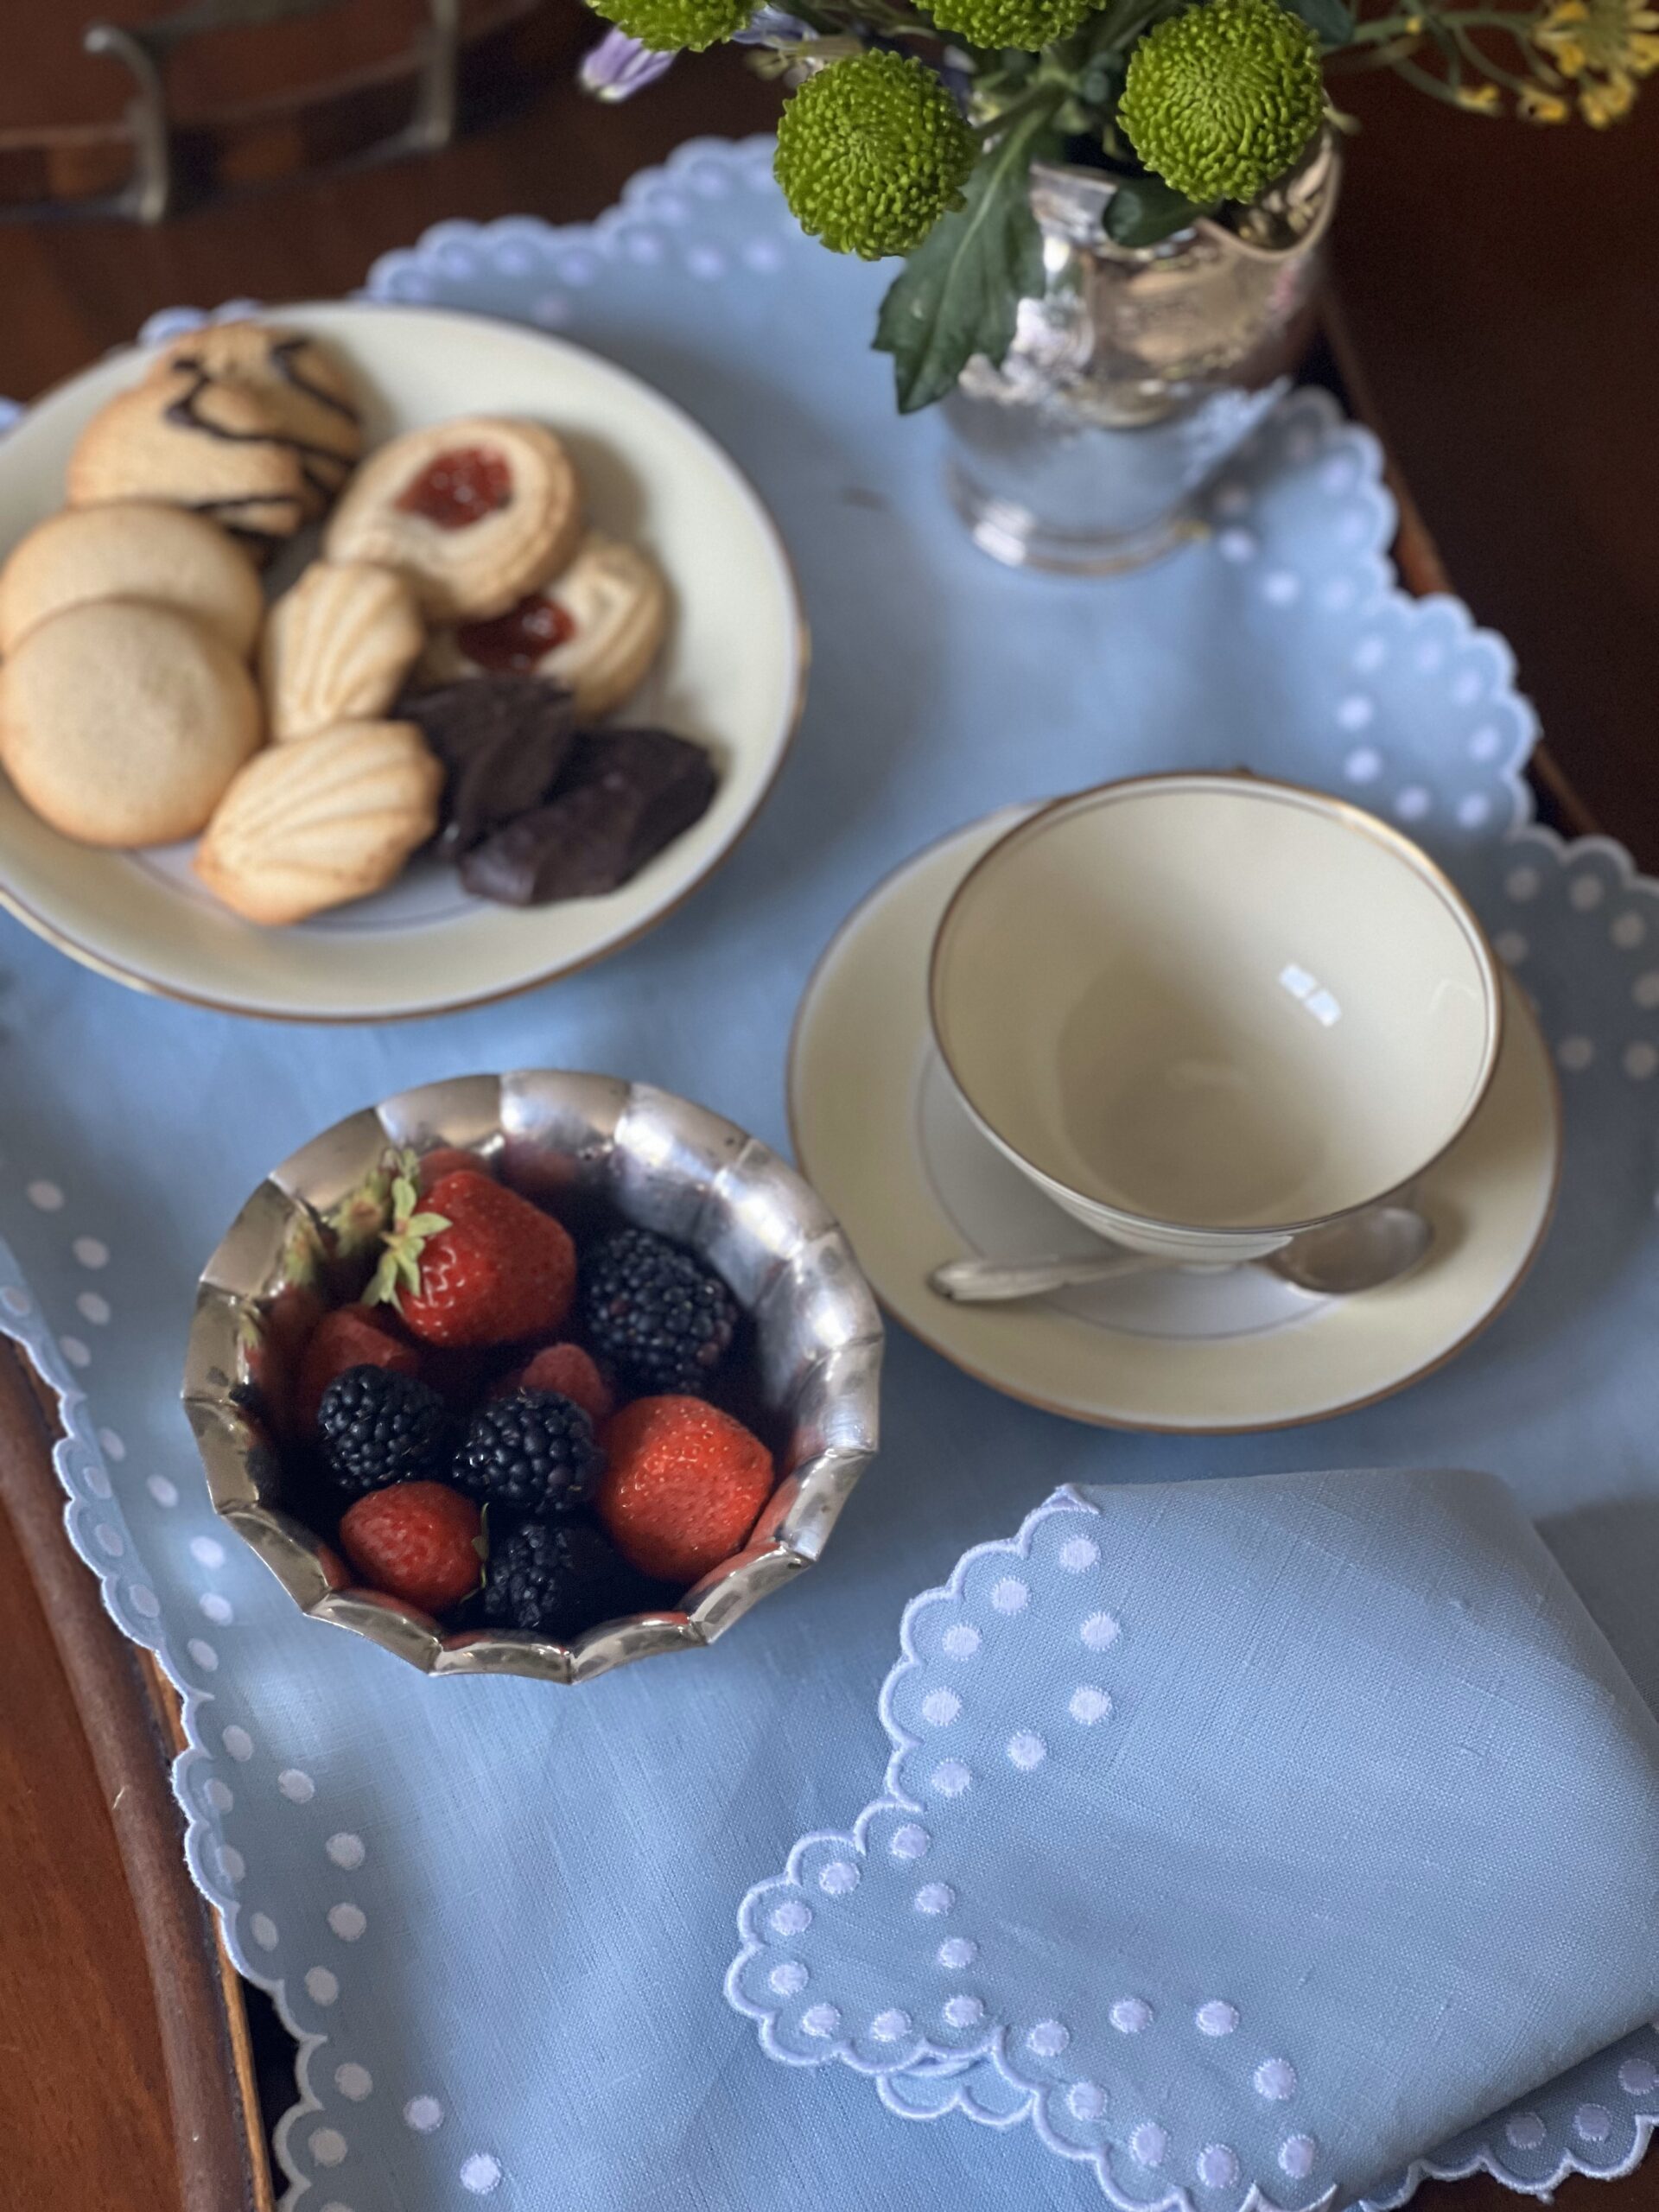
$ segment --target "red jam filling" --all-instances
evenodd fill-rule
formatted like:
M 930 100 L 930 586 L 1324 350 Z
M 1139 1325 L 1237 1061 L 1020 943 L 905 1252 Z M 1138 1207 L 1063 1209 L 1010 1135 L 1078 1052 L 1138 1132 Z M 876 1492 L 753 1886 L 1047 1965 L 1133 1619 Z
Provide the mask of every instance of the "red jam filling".
M 452 531 L 466 528 L 509 504 L 513 492 L 509 466 L 500 453 L 486 447 L 474 446 L 442 450 L 406 486 L 395 502 L 398 510 L 422 517 L 439 528 Z
M 494 673 L 524 673 L 533 671 L 543 656 L 575 636 L 577 625 L 563 606 L 539 594 L 531 594 L 499 617 L 460 626 L 456 634 L 461 652 L 477 666 Z

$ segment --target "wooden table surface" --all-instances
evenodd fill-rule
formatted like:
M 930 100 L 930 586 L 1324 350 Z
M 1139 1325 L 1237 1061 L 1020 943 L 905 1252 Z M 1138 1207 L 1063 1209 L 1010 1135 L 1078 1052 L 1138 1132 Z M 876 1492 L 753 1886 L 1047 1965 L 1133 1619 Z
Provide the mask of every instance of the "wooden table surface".
M 1649 419 L 1659 344 L 1659 88 L 1618 131 L 1535 130 L 1454 116 L 1382 79 L 1344 85 L 1343 103 L 1359 117 L 1336 255 L 1341 306 L 1393 450 L 1463 598 L 1510 639 L 1555 755 L 1602 823 L 1659 869 L 1659 761 L 1651 701 L 1659 686 L 1659 441 Z M 63 1541 L 41 1510 L 41 1446 L 27 1452 L 0 1420 L 14 1529 L 0 1517 L 0 1601 L 7 1623 L 7 1689 L 0 1707 L 0 2203 L 45 2212 L 177 2212 L 184 2202 L 175 2134 L 196 2129 L 189 2112 L 168 2113 L 163 2044 L 116 1840 L 128 1790 L 144 1794 L 145 1766 L 111 1787 L 110 1745 L 89 1741 L 35 1591 L 43 1551 Z M 246 294 L 272 301 L 337 294 L 356 286 L 373 257 L 441 218 L 533 212 L 559 221 L 591 216 L 613 200 L 627 175 L 689 135 L 768 129 L 779 96 L 729 54 L 685 65 L 626 109 L 600 109 L 560 82 L 505 121 L 444 153 L 190 213 L 152 232 L 111 222 L 0 226 L 0 391 L 23 399 L 124 340 L 153 309 Z M 12 75 L 6 102 L 49 115 L 53 86 L 30 76 L 32 0 L 0 0 L 0 29 Z M 1573 2212 L 1659 2206 L 1658 2158 L 1622 2184 L 1568 2183 L 1555 2201 Z M 77 1625 L 79 1659 L 116 1683 L 126 1647 L 95 1607 Z M 1518 2201 L 1486 2181 L 1422 2194 L 1425 2209 L 1495 2212 Z M 241 2183 L 197 2177 L 194 2202 L 231 2212 L 253 2200 Z

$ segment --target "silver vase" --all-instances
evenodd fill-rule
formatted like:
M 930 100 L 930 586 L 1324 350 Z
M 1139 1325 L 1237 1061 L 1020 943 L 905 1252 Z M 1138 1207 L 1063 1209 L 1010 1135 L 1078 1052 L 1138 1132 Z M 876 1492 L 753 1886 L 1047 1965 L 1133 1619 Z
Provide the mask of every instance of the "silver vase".
M 1045 291 L 1020 302 L 1015 340 L 1001 369 L 976 356 L 944 404 L 950 440 L 947 479 L 952 499 L 979 546 L 1004 563 L 1073 574 L 1118 574 L 1163 556 L 1194 532 L 1197 496 L 1281 395 L 1308 339 L 1340 175 L 1340 152 L 1328 134 L 1287 179 L 1227 221 L 1206 218 L 1151 249 L 1122 248 L 1106 236 L 1103 220 L 1116 183 L 1099 171 L 1039 163 L 1033 169 L 1030 199 L 1044 240 Z

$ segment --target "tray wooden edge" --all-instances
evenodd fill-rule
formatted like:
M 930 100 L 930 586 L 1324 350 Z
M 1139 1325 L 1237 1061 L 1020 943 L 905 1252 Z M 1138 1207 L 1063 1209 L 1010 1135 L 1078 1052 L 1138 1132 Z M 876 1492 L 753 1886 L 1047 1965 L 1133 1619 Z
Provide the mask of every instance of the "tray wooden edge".
M 150 1654 L 129 1643 L 103 1609 L 98 1585 L 67 1540 L 62 1520 L 65 1498 L 51 1455 L 60 1429 L 55 1400 L 17 1345 L 0 1338 L 0 1503 L 8 1512 L 41 1599 L 111 1817 L 149 1970 L 168 2090 L 181 2205 L 190 2212 L 276 2212 L 276 2190 L 264 2138 L 243 1985 L 224 1947 L 216 1916 L 194 1887 L 183 1855 L 183 1820 L 168 1783 L 171 1758 L 185 1744 L 178 1700 Z

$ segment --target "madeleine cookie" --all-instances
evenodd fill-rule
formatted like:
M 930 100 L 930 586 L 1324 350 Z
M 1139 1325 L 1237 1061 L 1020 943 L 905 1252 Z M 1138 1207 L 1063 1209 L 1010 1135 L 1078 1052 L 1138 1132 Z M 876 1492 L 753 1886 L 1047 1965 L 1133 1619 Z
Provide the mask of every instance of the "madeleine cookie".
M 16 545 L 0 574 L 0 654 L 10 656 L 26 632 L 71 605 L 131 598 L 168 606 L 213 629 L 237 654 L 245 657 L 251 649 L 265 610 L 258 576 L 247 556 L 219 525 L 174 506 L 134 501 L 63 511 L 41 524 Z
M 342 365 L 324 346 L 303 334 L 250 320 L 206 325 L 174 340 L 162 355 L 161 370 L 181 369 L 204 373 L 213 383 L 238 385 L 252 392 L 274 416 L 282 436 L 300 460 L 308 517 L 320 516 L 333 499 L 361 451 L 362 429 L 353 388 Z
M 443 772 L 412 724 L 359 720 L 266 751 L 243 770 L 226 794 L 195 855 L 194 872 L 215 895 L 245 918 L 268 925 L 290 923 L 385 888 L 436 829 Z
M 134 601 L 105 601 L 68 607 L 29 631 L 0 673 L 0 760 L 25 802 L 55 829 L 80 842 L 103 846 L 137 847 L 181 840 L 200 829 L 262 736 L 258 697 L 245 666 L 219 635 L 172 609 Z
M 580 489 L 573 467 L 558 439 L 539 426 L 524 421 L 476 416 L 424 428 L 394 440 L 369 456 L 348 486 L 328 526 L 325 547 L 330 560 L 369 562 L 406 575 L 427 613 L 436 620 L 463 620 L 499 615 L 566 565 L 580 536 Z
M 412 590 L 391 570 L 364 563 L 317 562 L 272 607 L 261 645 L 260 671 L 272 738 L 279 743 L 298 740 L 345 721 L 376 717 L 391 704 L 423 647 L 425 632 Z
M 214 382 L 200 369 L 180 364 L 163 367 L 105 404 L 85 427 L 71 456 L 67 475 L 67 504 L 78 507 L 139 499 L 181 506 L 217 521 L 264 555 L 293 534 L 304 518 L 307 487 L 302 461 L 266 401 L 245 385 Z
M 639 549 L 592 530 L 586 533 L 571 563 L 549 584 L 493 620 L 466 623 L 434 639 L 428 664 L 433 674 L 448 676 L 480 669 L 493 673 L 531 673 L 558 683 L 574 693 L 577 716 L 586 723 L 619 707 L 638 687 L 660 650 L 668 621 L 668 596 L 664 579 L 654 563 Z

